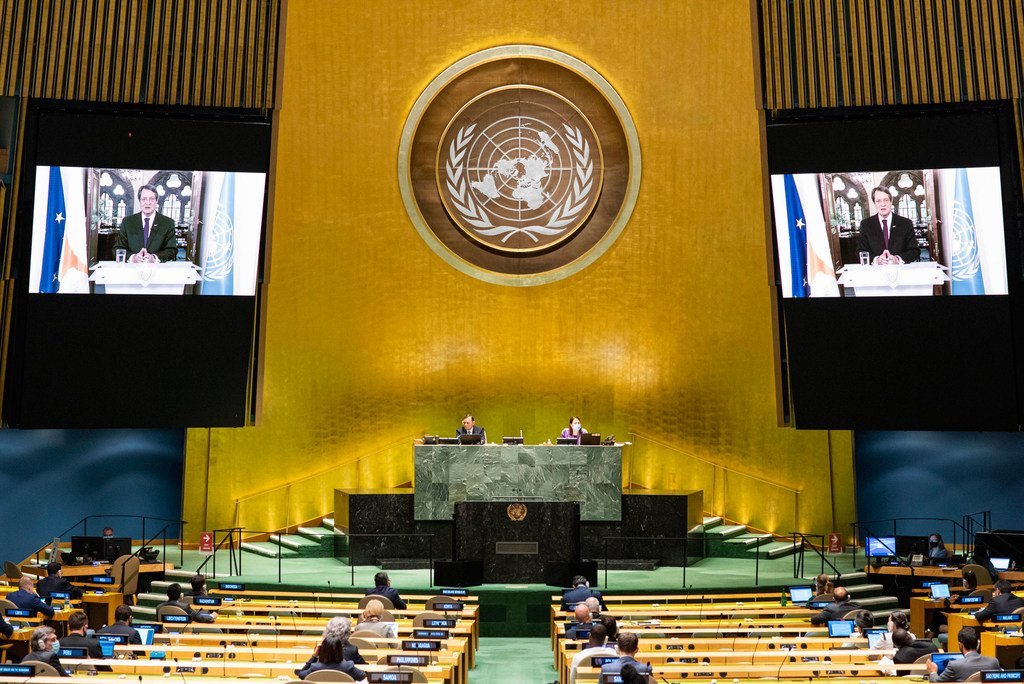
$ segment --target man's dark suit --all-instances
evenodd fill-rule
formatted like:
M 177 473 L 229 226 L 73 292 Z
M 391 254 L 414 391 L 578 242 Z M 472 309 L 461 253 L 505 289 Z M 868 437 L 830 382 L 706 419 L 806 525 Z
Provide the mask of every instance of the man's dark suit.
M 480 426 L 474 426 L 468 434 L 481 435 L 481 441 L 486 443 L 486 434 L 484 429 Z M 459 427 L 456 432 L 456 437 L 460 437 L 468 433 L 465 428 Z
M 38 595 L 20 589 L 7 595 L 7 599 L 21 609 L 33 610 L 44 615 L 49 618 L 53 617 L 55 612 L 52 608 L 42 601 Z
M 880 221 L 877 214 L 870 216 L 862 221 L 859 228 L 858 251 L 869 251 L 872 263 L 886 248 L 891 255 L 898 256 L 906 263 L 917 262 L 920 257 L 920 249 L 918 245 L 912 222 L 908 219 L 890 212 L 889 219 L 889 241 L 886 247 Z
M 366 590 L 364 594 L 368 595 L 372 594 L 382 596 L 390 600 L 394 608 L 401 610 L 405 610 L 407 606 L 405 601 L 401 599 L 398 591 L 392 587 L 388 586 L 378 586 Z
M 608 609 L 600 592 L 591 589 L 584 585 L 579 585 L 574 588 L 563 595 L 562 604 L 562 610 L 566 611 L 571 610 L 579 603 L 591 597 L 597 598 L 603 611 Z
M 1002 668 L 998 660 L 992 657 L 981 656 L 977 651 L 970 651 L 965 654 L 964 658 L 950 661 L 941 674 L 931 674 L 929 678 L 931 682 L 941 682 L 964 681 L 974 673 L 986 670 L 1001 670 Z
M 910 645 L 899 648 L 893 657 L 894 664 L 913 664 L 920 656 L 938 652 L 937 648 L 931 640 L 919 639 L 912 642 Z
M 5 638 L 9 638 L 13 633 L 13 626 L 6 622 L 2 616 L 0 616 L 0 634 Z
M 156 255 L 161 262 L 174 261 L 177 255 L 177 247 L 174 222 L 170 217 L 154 212 L 148 243 L 144 244 L 143 218 L 141 212 L 126 217 L 121 224 L 114 245 L 114 249 L 122 248 L 126 249 L 128 256 L 138 253 L 144 246 L 148 252 Z
M 88 649 L 88 657 L 92 659 L 103 659 L 103 654 L 98 640 L 94 637 L 86 637 L 75 634 L 71 634 L 59 639 L 61 648 L 84 648 Z
M 842 603 L 832 603 L 827 606 L 817 615 L 811 617 L 810 621 L 812 625 L 824 625 L 833 620 L 842 620 L 845 615 L 851 611 L 861 609 L 861 605 L 848 600 Z
M 41 596 L 50 596 L 52 592 L 65 592 L 71 594 L 71 598 L 82 598 L 82 589 L 73 585 L 66 579 L 55 574 L 39 579 L 36 586 L 37 593 Z
M 634 666 L 639 674 L 647 674 L 651 673 L 651 665 L 642 663 L 627 655 L 621 657 L 614 661 L 604 664 L 601 669 L 601 674 L 618 674 L 626 664 L 630 664 Z
M 994 596 L 985 608 L 974 614 L 974 616 L 980 623 L 990 619 L 995 615 L 1001 615 L 1010 614 L 1019 608 L 1024 607 L 1024 600 L 1011 593 Z
M 96 632 L 100 635 L 120 635 L 127 636 L 129 640 L 129 644 L 138 645 L 142 643 L 141 637 L 137 631 L 129 625 L 124 623 L 116 622 L 114 624 L 104 627 Z
M 51 650 L 46 651 L 33 651 L 23 657 L 21 663 L 24 664 L 34 661 L 46 663 L 54 667 L 58 672 L 60 676 L 69 676 L 61 663 L 57 654 Z

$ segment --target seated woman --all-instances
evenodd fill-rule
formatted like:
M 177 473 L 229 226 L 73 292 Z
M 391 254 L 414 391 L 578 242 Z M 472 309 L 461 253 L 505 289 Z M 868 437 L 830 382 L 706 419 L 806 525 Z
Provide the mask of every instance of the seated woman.
M 305 679 L 311 673 L 322 670 L 335 670 L 350 675 L 356 682 L 362 682 L 366 680 L 366 676 L 364 672 L 356 667 L 352 661 L 344 658 L 344 642 L 335 636 L 329 636 L 324 638 L 320 645 L 315 649 L 314 654 L 307 662 L 302 669 L 295 671 L 299 679 Z
M 581 439 L 583 434 L 587 434 L 587 430 L 582 427 L 580 418 L 577 416 L 571 416 L 568 427 L 563 429 L 560 435 L 561 439 L 575 438 L 576 443 L 580 445 Z
M 892 639 L 892 634 L 898 629 L 902 629 L 908 632 L 913 642 L 917 640 L 917 636 L 909 632 L 909 618 L 906 612 L 902 610 L 893 610 L 887 623 L 888 634 L 884 635 L 876 648 L 881 650 L 890 649 L 895 649 Z
M 828 574 L 823 573 L 818 575 L 815 579 L 813 595 L 815 596 L 826 595 L 831 595 L 834 588 L 832 580 Z
M 344 659 L 349 660 L 356 664 L 366 664 L 365 660 L 359 652 L 358 647 L 350 643 L 349 639 L 351 634 L 351 623 L 349 619 L 341 616 L 330 619 L 324 629 L 324 638 L 331 637 L 337 638 L 342 642 Z
M 384 614 L 384 607 L 381 601 L 374 599 L 367 603 L 360 617 L 360 622 L 354 627 L 353 631 L 357 632 L 364 631 L 372 632 L 380 637 L 391 638 L 397 638 L 397 624 L 394 622 L 386 622 L 382 621 Z
M 951 555 L 945 546 L 942 538 L 940 534 L 934 533 L 929 536 L 928 545 L 928 559 L 933 561 L 948 560 Z

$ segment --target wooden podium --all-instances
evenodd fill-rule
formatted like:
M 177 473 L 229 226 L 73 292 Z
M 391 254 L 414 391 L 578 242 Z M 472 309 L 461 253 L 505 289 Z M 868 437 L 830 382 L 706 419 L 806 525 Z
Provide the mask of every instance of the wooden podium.
M 203 280 L 198 266 L 188 261 L 177 261 L 153 264 L 120 263 L 112 261 L 100 261 L 92 269 L 93 273 L 88 280 L 96 284 L 97 293 L 102 285 L 105 294 L 182 295 L 186 285 L 193 285 Z

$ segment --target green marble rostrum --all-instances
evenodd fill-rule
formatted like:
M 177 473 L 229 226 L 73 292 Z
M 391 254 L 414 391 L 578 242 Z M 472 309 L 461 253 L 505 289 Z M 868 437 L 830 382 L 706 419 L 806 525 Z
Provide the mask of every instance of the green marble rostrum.
M 454 503 L 462 501 L 581 501 L 581 521 L 617 521 L 621 519 L 622 485 L 622 450 L 619 446 L 493 445 L 414 445 L 414 512 L 416 520 L 451 520 Z

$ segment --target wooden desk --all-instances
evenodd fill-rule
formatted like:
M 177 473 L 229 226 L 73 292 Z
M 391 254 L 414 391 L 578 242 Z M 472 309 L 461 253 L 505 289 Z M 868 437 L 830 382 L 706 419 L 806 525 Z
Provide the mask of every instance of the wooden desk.
M 935 566 L 928 566 L 916 567 L 884 565 L 877 567 L 868 564 L 863 571 L 870 575 L 884 575 L 909 576 L 922 578 L 947 580 L 958 579 L 962 578 L 962 568 L 958 566 L 941 567 Z
M 1010 636 L 1002 632 L 986 631 L 981 634 L 981 646 L 980 651 L 982 655 L 997 658 L 1004 669 L 1016 669 L 1018 660 L 1024 655 L 1024 637 L 1018 636 Z
M 104 575 L 113 566 L 109 562 L 95 565 L 80 565 L 72 566 L 66 565 L 62 567 L 61 576 L 68 579 L 98 575 Z M 163 563 L 144 563 L 140 565 L 140 574 L 157 573 L 163 573 L 167 570 L 175 570 L 175 565 L 167 562 Z M 46 577 L 48 574 L 44 566 L 29 566 L 30 573 Z

